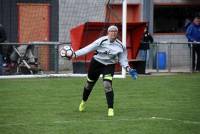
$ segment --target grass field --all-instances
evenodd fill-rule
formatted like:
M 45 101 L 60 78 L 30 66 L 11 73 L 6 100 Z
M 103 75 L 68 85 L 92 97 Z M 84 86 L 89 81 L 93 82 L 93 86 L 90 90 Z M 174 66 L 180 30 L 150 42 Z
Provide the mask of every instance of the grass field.
M 86 78 L 54 78 L 32 79 L 22 79 L 0 80 L 0 134 L 198 134 L 200 131 L 200 74 L 178 74 L 180 75 L 162 76 L 142 76 L 137 80 L 135 81 L 129 78 L 123 79 L 114 79 L 113 85 L 115 92 L 115 117 L 107 117 L 107 109 L 105 97 L 101 79 L 96 85 L 88 101 L 86 111 L 82 113 L 78 112 L 78 106 L 81 100 L 82 92 L 82 88 Z

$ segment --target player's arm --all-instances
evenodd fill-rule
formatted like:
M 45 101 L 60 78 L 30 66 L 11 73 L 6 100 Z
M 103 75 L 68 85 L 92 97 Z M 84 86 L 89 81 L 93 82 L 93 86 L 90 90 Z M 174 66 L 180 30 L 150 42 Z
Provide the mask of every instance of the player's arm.
M 186 37 L 187 37 L 189 42 L 191 42 L 195 41 L 193 38 L 192 33 L 193 29 L 192 25 L 191 27 L 190 25 L 186 31 Z
M 121 53 L 119 53 L 119 62 L 122 67 L 126 69 L 128 67 L 129 67 L 127 56 L 127 51 L 125 48 L 124 51 Z
M 75 56 L 73 57 L 78 57 L 84 55 L 97 49 L 97 48 L 99 44 L 99 39 L 97 40 L 85 47 L 81 49 L 74 52 L 74 54 Z
M 99 43 L 98 44 L 98 40 L 95 41 L 87 46 L 79 50 L 75 51 L 69 46 L 64 46 L 60 51 L 60 53 L 61 57 L 65 57 L 69 60 L 72 60 L 70 59 L 75 58 L 86 54 L 96 49 L 97 48 Z
M 130 74 L 133 79 L 137 79 L 138 75 L 136 70 L 131 68 L 128 63 L 127 55 L 127 51 L 124 47 L 124 51 L 123 52 L 119 54 L 119 62 L 122 67 Z

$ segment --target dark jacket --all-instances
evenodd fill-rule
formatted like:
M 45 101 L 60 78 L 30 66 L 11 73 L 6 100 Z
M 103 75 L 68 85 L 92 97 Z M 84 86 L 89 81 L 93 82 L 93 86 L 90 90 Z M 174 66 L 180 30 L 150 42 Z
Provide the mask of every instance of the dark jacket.
M 194 42 L 195 41 L 200 42 L 200 25 L 196 25 L 193 23 L 191 23 L 187 29 L 186 34 L 186 36 L 189 42 Z
M 4 28 L 0 23 L 0 43 L 4 42 L 7 38 L 6 33 Z M 0 45 L 0 54 L 2 54 L 2 45 Z
M 149 45 L 151 43 L 153 43 L 153 38 L 147 30 L 143 35 L 143 37 L 140 44 L 140 48 L 138 49 L 142 50 L 146 50 L 150 48 Z

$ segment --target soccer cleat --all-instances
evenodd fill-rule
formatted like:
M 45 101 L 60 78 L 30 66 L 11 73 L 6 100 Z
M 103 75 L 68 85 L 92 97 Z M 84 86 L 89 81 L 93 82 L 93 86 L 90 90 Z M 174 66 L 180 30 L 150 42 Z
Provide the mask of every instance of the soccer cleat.
M 109 108 L 108 111 L 108 115 L 109 117 L 114 116 L 114 112 L 113 108 Z
M 85 101 L 82 100 L 79 106 L 79 111 L 81 112 L 85 110 L 86 105 Z

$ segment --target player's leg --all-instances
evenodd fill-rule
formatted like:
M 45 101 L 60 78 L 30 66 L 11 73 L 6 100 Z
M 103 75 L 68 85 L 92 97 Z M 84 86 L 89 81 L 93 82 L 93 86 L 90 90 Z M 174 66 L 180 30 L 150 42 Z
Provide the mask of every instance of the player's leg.
M 114 116 L 114 112 L 113 108 L 114 102 L 114 92 L 112 86 L 112 81 L 114 73 L 115 65 L 110 65 L 106 67 L 105 66 L 103 77 L 103 83 L 106 97 L 108 108 L 108 116 Z
M 103 83 L 105 91 L 106 98 L 108 107 L 108 116 L 114 116 L 113 106 L 114 102 L 114 94 L 112 86 L 112 82 L 107 80 L 104 80 Z
M 87 81 L 84 87 L 83 97 L 83 101 L 87 101 L 88 98 L 94 86 L 100 75 L 101 64 L 95 60 L 93 59 L 92 59 L 90 64 L 88 72 Z
M 87 101 L 90 94 L 94 86 L 96 81 L 92 80 L 91 81 L 88 77 L 87 80 L 87 81 L 84 87 L 83 95 L 82 99 L 84 100 L 82 101 Z
M 87 101 L 90 94 L 95 84 L 95 81 L 93 81 L 89 80 L 89 77 L 84 87 L 82 98 L 82 100 L 79 106 L 79 111 L 84 111 L 86 105 L 86 101 Z
M 82 100 L 79 106 L 79 111 L 84 111 L 86 103 L 86 101 L 87 101 L 90 94 L 94 86 L 100 75 L 100 70 L 99 72 L 100 67 L 98 62 L 93 59 L 92 59 L 90 64 L 88 72 L 87 81 L 84 87 L 82 98 Z
M 196 71 L 200 71 L 200 46 L 197 46 L 196 50 L 197 52 L 197 62 Z
M 114 94 L 112 86 L 112 81 L 104 79 L 103 82 L 103 84 L 104 88 L 107 101 L 108 108 L 113 108 L 114 100 Z

